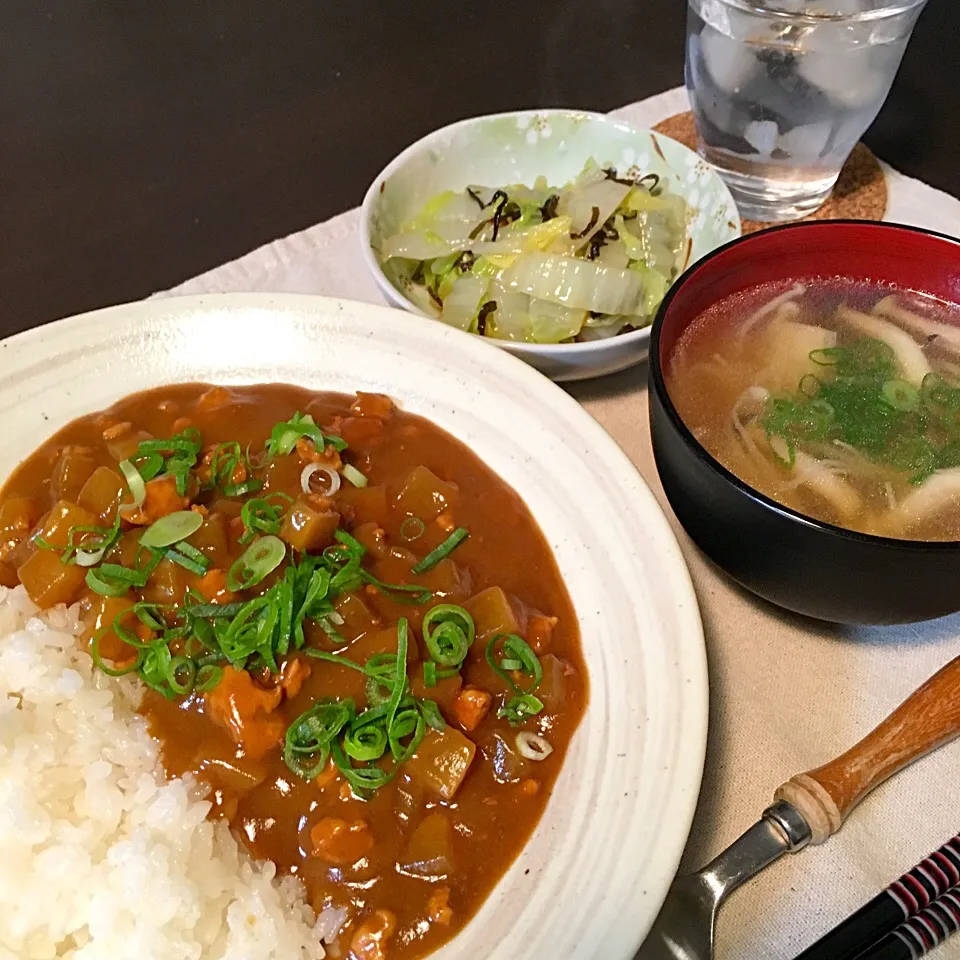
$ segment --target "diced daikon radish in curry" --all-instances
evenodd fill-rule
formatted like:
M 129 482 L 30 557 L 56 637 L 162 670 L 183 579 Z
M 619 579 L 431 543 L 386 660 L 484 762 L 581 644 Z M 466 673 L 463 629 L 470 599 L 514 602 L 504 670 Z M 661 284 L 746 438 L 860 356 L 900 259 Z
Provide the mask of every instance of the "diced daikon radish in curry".
M 386 653 L 396 653 L 398 648 L 398 628 L 396 624 L 365 633 L 347 648 L 346 654 L 356 662 L 363 663 L 374 655 Z M 413 630 L 408 630 L 407 662 L 411 664 L 415 663 L 420 659 L 419 650 Z
M 470 739 L 452 727 L 448 726 L 441 732 L 431 730 L 426 734 L 416 753 L 406 764 L 406 772 L 426 788 L 446 800 L 453 799 L 467 774 L 475 758 L 476 746 Z
M 88 646 L 96 635 L 100 635 L 97 643 L 100 656 L 111 661 L 124 662 L 136 657 L 136 649 L 121 640 L 113 627 L 118 623 L 123 629 L 134 630 L 138 622 L 131 612 L 134 605 L 133 601 L 127 597 L 112 597 L 102 596 L 90 590 L 86 590 L 80 602 L 80 619 L 84 627 L 81 638 Z
M 432 699 L 444 710 L 445 714 L 452 715 L 455 702 L 463 686 L 463 680 L 459 673 L 453 676 L 438 679 L 433 687 L 428 687 L 423 679 L 422 670 L 415 670 L 410 681 L 411 693 L 416 697 Z
M 520 634 L 520 626 L 513 608 L 507 595 L 501 587 L 495 586 L 482 591 L 464 602 L 464 606 L 471 614 L 475 622 L 477 635 L 481 639 L 486 639 L 495 634 Z
M 348 640 L 353 640 L 364 634 L 377 630 L 382 622 L 380 618 L 355 591 L 341 595 L 334 603 L 335 612 L 341 617 L 343 622 L 336 625 L 337 631 Z
M 41 511 L 36 499 L 32 497 L 16 496 L 4 500 L 0 505 L 0 558 L 5 557 L 11 548 L 25 540 L 41 518 Z
M 171 560 L 164 557 L 157 565 L 151 574 L 143 592 L 144 599 L 152 603 L 167 604 L 182 606 L 188 587 L 196 585 L 198 577 Z
M 119 434 L 114 438 L 107 441 L 106 446 L 108 452 L 117 462 L 130 459 L 135 456 L 141 442 L 153 439 L 152 435 L 145 430 L 129 429 Z
M 187 538 L 188 543 L 202 552 L 215 567 L 228 568 L 233 562 L 230 546 L 229 520 L 224 513 L 217 511 L 211 511 L 203 519 L 202 525 L 197 531 Z
M 298 457 L 292 456 L 276 458 L 268 462 L 263 471 L 263 489 L 265 493 L 278 492 L 294 495 L 302 494 L 301 477 L 303 466 Z
M 377 559 L 384 559 L 390 555 L 390 549 L 387 545 L 385 531 L 376 521 L 369 521 L 354 528 L 353 535 L 364 547 L 371 556 Z
M 414 468 L 395 486 L 394 499 L 395 507 L 403 513 L 417 517 L 425 522 L 432 521 L 442 512 L 456 503 L 458 491 L 454 485 L 442 480 L 426 467 L 421 465 Z
M 290 508 L 286 515 L 279 534 L 293 549 L 302 553 L 310 551 L 317 552 L 332 544 L 340 522 L 340 515 L 330 499 L 316 494 L 302 494 Z
M 433 591 L 435 596 L 447 602 L 462 602 L 469 594 L 471 583 L 468 571 L 448 557 L 441 560 L 427 572 L 419 575 L 418 581 Z
M 113 522 L 117 510 L 127 491 L 126 483 L 118 471 L 102 465 L 96 468 L 84 484 L 77 497 L 77 504 L 95 515 L 101 523 Z
M 336 498 L 339 503 L 346 504 L 353 511 L 352 522 L 358 525 L 363 525 L 369 523 L 381 524 L 387 515 L 387 501 L 386 490 L 383 485 L 369 485 L 365 487 L 354 487 L 350 482 L 342 482 Z
M 398 868 L 404 873 L 428 879 L 440 879 L 449 875 L 454 869 L 453 836 L 453 828 L 449 814 L 438 811 L 427 814 L 419 823 L 410 837 L 398 862 Z
M 91 451 L 84 448 L 71 448 L 67 447 L 61 454 L 54 468 L 51 478 L 51 492 L 56 499 L 76 502 L 80 492 L 97 467 L 97 462 Z
M 70 604 L 76 600 L 84 584 L 85 570 L 80 566 L 63 564 L 57 552 L 39 548 L 24 563 L 17 568 L 17 576 L 33 602 L 44 609 L 61 603 Z
M 51 509 L 45 518 L 39 532 L 39 536 L 46 544 L 59 550 L 65 550 L 70 544 L 70 538 L 71 530 L 76 527 L 97 525 L 97 517 L 89 511 L 82 508 L 76 504 L 65 500 L 59 500 Z
M 543 675 L 542 681 L 536 692 L 537 697 L 543 702 L 546 710 L 551 713 L 561 710 L 565 704 L 567 693 L 569 665 L 552 654 L 546 654 L 540 658 Z

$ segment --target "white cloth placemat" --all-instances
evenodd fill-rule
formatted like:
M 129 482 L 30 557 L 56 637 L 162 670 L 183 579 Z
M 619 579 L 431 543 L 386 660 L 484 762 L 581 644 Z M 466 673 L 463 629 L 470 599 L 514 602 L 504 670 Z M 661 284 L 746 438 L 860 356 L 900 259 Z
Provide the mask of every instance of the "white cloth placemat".
M 711 723 L 704 787 L 683 866 L 697 868 L 753 823 L 771 800 L 773 790 L 789 776 L 820 765 L 850 747 L 931 674 L 960 653 L 960 615 L 922 625 L 894 628 L 843 628 L 806 620 L 755 601 L 707 563 L 690 543 L 665 504 L 650 451 L 644 368 L 573 387 L 569 389 L 616 439 L 645 476 L 673 522 L 692 573 L 702 608 L 711 675 Z M 718 929 L 717 960 L 788 960 L 905 870 L 960 830 L 960 743 L 954 743 L 906 771 L 867 800 L 841 832 L 826 845 L 783 860 L 734 896 L 722 911 Z M 357 208 L 247 254 L 156 296 L 233 291 L 283 291 L 321 294 L 383 303 L 360 257 Z M 886 219 L 960 235 L 960 201 L 885 166 L 889 196 Z M 678 88 L 613 112 L 643 128 L 689 108 L 684 89 Z M 937 958 L 960 958 L 960 937 L 937 952 Z

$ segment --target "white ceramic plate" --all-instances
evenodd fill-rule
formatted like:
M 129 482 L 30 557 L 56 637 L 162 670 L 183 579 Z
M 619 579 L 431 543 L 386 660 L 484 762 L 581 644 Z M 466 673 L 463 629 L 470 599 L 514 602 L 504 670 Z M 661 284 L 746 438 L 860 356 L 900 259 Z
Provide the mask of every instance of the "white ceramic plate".
M 551 544 L 578 615 L 590 677 L 590 703 L 543 819 L 527 846 L 472 923 L 449 945 L 435 954 L 436 960 L 459 958 L 630 960 L 661 906 L 688 834 L 702 773 L 707 719 L 707 686 L 703 640 L 694 594 L 676 542 L 650 491 L 620 449 L 574 400 L 512 356 L 437 323 L 405 316 L 385 307 L 296 295 L 239 294 L 142 302 L 78 316 L 0 341 L 0 476 L 5 477 L 41 440 L 76 416 L 98 410 L 132 391 L 174 382 L 203 381 L 244 384 L 281 380 L 316 389 L 384 391 L 467 443 L 524 498 Z
M 606 115 L 565 109 L 540 109 L 475 117 L 440 128 L 408 147 L 389 164 L 373 182 L 364 199 L 360 219 L 361 249 L 366 263 L 386 300 L 420 316 L 424 312 L 386 277 L 376 253 L 382 241 L 419 210 L 428 199 L 445 190 L 461 190 L 471 183 L 491 186 L 518 183 L 532 185 L 539 175 L 557 187 L 574 179 L 588 160 L 615 167 L 621 175 L 636 177 L 653 172 L 688 202 L 687 245 L 681 271 L 722 244 L 741 235 L 741 222 L 733 198 L 714 168 L 682 144 L 650 130 L 640 129 Z M 518 356 L 556 381 L 572 381 L 613 373 L 642 361 L 648 353 L 650 327 L 618 336 L 576 344 L 534 344 L 494 340 L 489 341 Z

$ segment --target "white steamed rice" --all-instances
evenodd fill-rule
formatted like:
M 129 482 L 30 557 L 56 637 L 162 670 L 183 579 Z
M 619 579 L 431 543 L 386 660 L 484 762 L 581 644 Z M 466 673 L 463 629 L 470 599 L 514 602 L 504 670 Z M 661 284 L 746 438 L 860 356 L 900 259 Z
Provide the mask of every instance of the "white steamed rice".
M 303 900 L 301 885 L 291 878 L 278 879 L 272 862 L 255 862 L 241 849 L 224 823 L 206 820 L 210 805 L 192 780 L 165 780 L 156 745 L 135 709 L 137 690 L 134 680 L 112 680 L 94 672 L 90 658 L 76 646 L 76 610 L 37 611 L 21 589 L 0 588 L 0 959 L 162 960 L 315 960 L 324 956 L 321 937 L 326 931 Z

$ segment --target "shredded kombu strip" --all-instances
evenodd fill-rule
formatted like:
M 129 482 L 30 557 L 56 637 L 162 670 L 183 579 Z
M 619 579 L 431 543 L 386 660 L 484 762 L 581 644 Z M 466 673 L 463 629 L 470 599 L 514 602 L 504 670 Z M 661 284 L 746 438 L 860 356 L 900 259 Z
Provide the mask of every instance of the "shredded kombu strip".
M 486 323 L 487 317 L 497 309 L 497 301 L 491 300 L 484 303 L 479 310 L 477 320 L 477 330 L 479 335 L 485 335 L 486 329 Z

